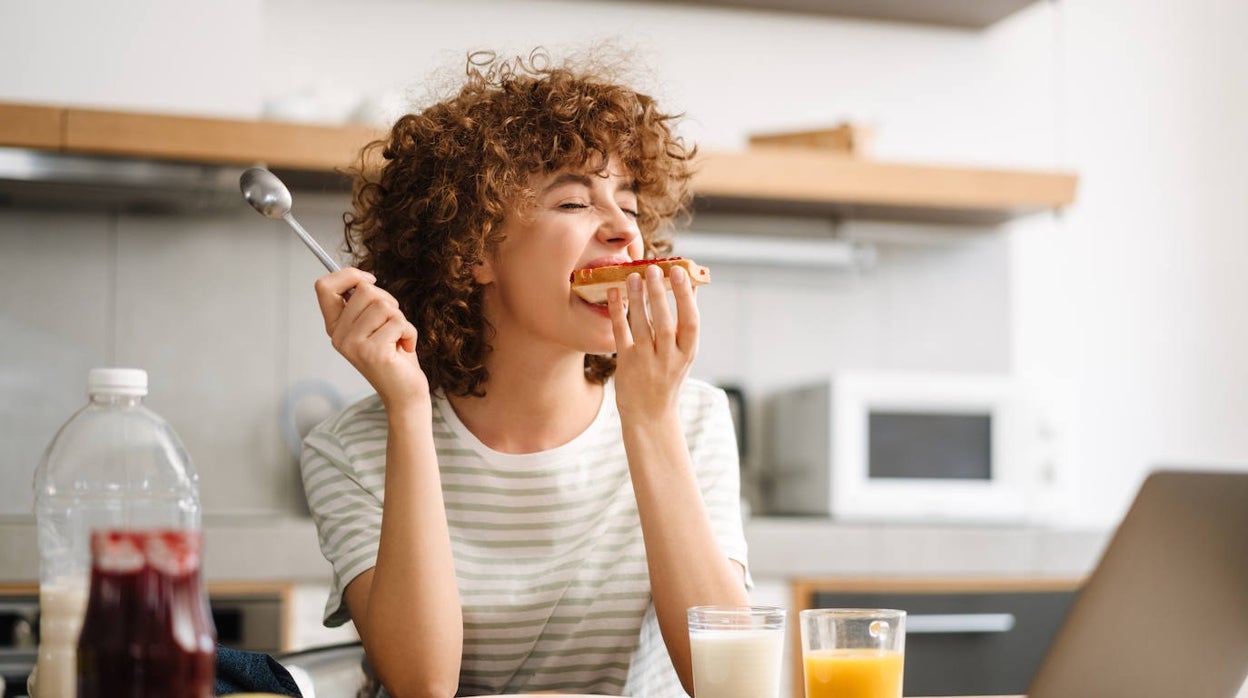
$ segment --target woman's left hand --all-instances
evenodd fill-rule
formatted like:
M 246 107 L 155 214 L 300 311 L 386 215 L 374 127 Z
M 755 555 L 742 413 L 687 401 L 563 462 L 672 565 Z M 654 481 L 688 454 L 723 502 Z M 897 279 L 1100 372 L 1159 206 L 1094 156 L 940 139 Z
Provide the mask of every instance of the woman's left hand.
M 644 419 L 670 415 L 675 410 L 680 388 L 696 355 L 699 330 L 699 318 L 694 289 L 684 268 L 674 266 L 670 271 L 670 281 L 675 300 L 675 315 L 668 304 L 661 268 L 651 265 L 646 268 L 644 276 L 636 273 L 629 275 L 627 283 L 627 309 L 617 288 L 608 290 L 608 303 L 617 349 L 616 389 L 617 401 L 622 419 Z

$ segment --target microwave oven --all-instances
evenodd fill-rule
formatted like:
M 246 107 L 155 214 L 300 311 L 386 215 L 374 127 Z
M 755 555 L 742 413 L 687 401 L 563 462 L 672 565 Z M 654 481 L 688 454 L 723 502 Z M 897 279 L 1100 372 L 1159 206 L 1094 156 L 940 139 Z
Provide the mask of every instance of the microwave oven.
M 892 372 L 856 372 L 838 374 L 814 384 L 779 391 L 769 399 L 769 443 L 763 499 L 767 514 L 824 516 L 847 521 L 882 521 L 998 523 L 1023 521 L 1027 515 L 1027 488 L 1035 470 L 1037 424 L 1016 384 L 1008 377 L 995 375 Z

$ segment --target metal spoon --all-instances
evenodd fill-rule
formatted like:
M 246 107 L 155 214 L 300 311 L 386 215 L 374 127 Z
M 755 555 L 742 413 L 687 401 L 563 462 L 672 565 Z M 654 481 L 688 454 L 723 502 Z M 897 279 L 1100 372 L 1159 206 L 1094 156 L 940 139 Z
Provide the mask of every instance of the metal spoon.
M 340 267 L 308 233 L 291 214 L 292 198 L 290 191 L 279 178 L 267 169 L 253 166 L 242 173 L 239 183 L 244 199 L 257 211 L 268 218 L 284 220 L 330 272 L 338 271 Z

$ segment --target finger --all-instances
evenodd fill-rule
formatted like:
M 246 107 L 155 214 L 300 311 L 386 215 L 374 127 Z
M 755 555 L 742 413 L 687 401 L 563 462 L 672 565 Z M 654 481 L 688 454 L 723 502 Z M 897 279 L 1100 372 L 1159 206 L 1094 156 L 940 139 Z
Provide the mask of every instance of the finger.
M 613 332 L 615 339 L 617 353 L 633 346 L 633 339 L 628 320 L 627 307 L 619 288 L 612 287 L 607 290 L 608 307 L 612 323 Z
M 406 319 L 398 309 L 386 302 L 385 298 L 375 297 L 360 315 L 356 323 L 359 336 L 364 340 L 375 343 L 379 338 L 379 334 L 388 324 L 406 322 Z M 397 341 L 399 335 L 395 334 L 392 341 Z
M 390 348 L 410 354 L 414 351 L 415 337 L 415 327 L 399 313 L 391 313 L 385 320 L 368 338 L 370 342 L 380 347 Z
M 338 296 L 340 308 L 336 312 L 336 317 L 331 321 L 327 320 L 327 330 L 334 339 L 335 345 L 340 347 L 342 342 L 348 337 L 350 333 L 356 330 L 361 316 L 377 298 L 369 293 L 369 287 L 367 283 L 361 283 L 352 288 L 353 293 L 350 299 Z M 331 300 L 327 302 L 331 305 L 335 302 Z
M 369 283 L 364 283 L 355 287 L 355 291 L 339 315 L 331 334 L 335 347 L 342 351 L 366 342 L 371 335 L 392 316 L 402 317 L 397 301 L 388 293 Z
M 699 312 L 696 302 L 696 292 L 685 270 L 680 267 L 674 267 L 671 271 L 671 282 L 676 305 L 677 316 L 676 337 L 677 346 L 683 353 L 690 354 L 696 353 L 698 340 L 700 320 Z
M 341 352 L 349 354 L 357 351 L 367 343 L 368 337 L 384 323 L 387 315 L 376 297 L 368 297 L 365 286 L 357 286 L 353 298 L 342 311 L 331 335 L 335 347 Z
M 657 266 L 651 265 L 645 272 L 645 285 L 650 318 L 650 325 L 656 341 L 656 346 L 669 346 L 674 342 L 675 330 L 675 325 L 670 308 L 662 270 Z
M 635 272 L 628 275 L 626 283 L 629 306 L 631 311 L 628 315 L 630 329 L 635 345 L 653 346 L 653 338 L 650 327 L 641 275 Z
M 344 296 L 345 304 L 339 316 L 339 324 L 354 324 L 365 311 L 376 304 L 388 311 L 397 311 L 399 307 L 398 301 L 392 295 L 368 281 L 364 280 L 352 289 L 347 289 L 354 292 L 348 298 Z
M 375 283 L 376 279 L 372 274 L 353 267 L 346 267 L 330 274 L 318 278 L 314 286 L 316 292 L 318 303 L 324 319 L 327 333 L 332 334 L 332 328 L 336 323 L 343 310 L 344 304 L 344 296 L 348 290 L 365 283 Z
M 410 322 L 405 320 L 403 328 L 397 343 L 398 348 L 407 353 L 415 353 L 418 334 L 416 327 Z

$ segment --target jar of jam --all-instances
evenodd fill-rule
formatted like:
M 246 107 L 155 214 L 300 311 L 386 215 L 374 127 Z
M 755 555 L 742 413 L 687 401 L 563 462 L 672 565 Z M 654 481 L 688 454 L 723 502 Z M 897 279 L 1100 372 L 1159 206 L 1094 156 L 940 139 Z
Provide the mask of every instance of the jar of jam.
M 195 530 L 97 530 L 91 535 L 92 565 L 88 601 L 77 651 L 78 698 L 149 698 L 166 697 L 207 698 L 213 696 L 216 635 L 200 575 L 201 534 Z

